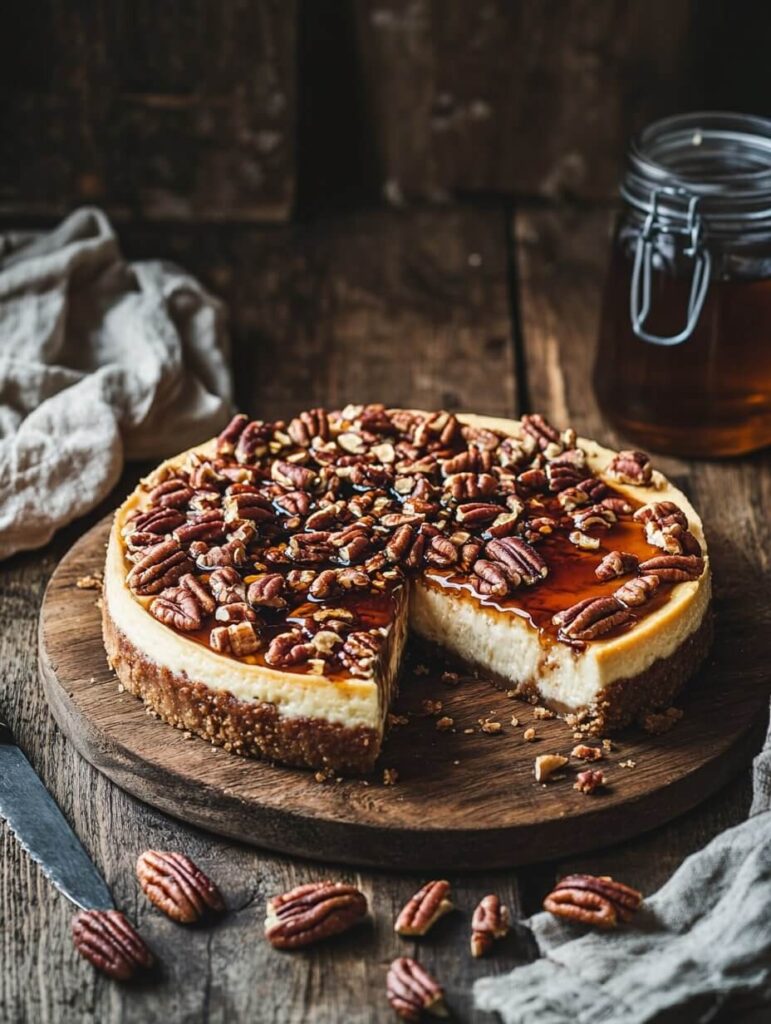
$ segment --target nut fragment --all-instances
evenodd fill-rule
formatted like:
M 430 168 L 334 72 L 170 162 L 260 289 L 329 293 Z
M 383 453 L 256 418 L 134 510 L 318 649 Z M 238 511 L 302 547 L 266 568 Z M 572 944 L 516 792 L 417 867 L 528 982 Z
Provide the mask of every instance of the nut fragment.
M 224 902 L 216 885 L 187 857 L 179 853 L 147 850 L 138 859 L 136 869 L 139 882 L 148 899 L 168 916 L 179 923 L 192 923 L 198 921 L 207 911 L 218 912 L 224 911 Z
M 634 571 L 637 567 L 639 559 L 634 554 L 614 550 L 605 555 L 595 570 L 595 576 L 602 581 L 608 581 Z
M 561 755 L 551 754 L 547 754 L 536 757 L 534 767 L 534 773 L 537 782 L 547 782 L 557 772 L 568 763 L 568 758 Z
M 571 752 L 571 756 L 583 760 L 592 762 L 603 759 L 604 755 L 602 748 L 594 746 L 590 746 L 585 744 L 578 744 Z
M 72 923 L 73 943 L 80 954 L 102 972 L 117 980 L 127 980 L 133 976 L 137 968 L 149 968 L 153 962 L 152 955 L 140 936 L 122 913 L 116 910 L 81 910 L 74 917 Z
M 586 794 L 592 793 L 606 785 L 606 779 L 604 773 L 600 770 L 588 769 L 578 773 L 573 789 Z
M 623 450 L 616 454 L 607 468 L 607 474 L 622 483 L 641 486 L 650 484 L 652 476 L 652 468 L 650 458 L 644 452 L 633 450 Z
M 440 918 L 452 910 L 453 906 L 450 897 L 450 883 L 444 879 L 429 882 L 413 895 L 398 915 L 394 928 L 397 933 L 403 936 L 424 936 Z
M 265 937 L 275 948 L 291 950 L 301 948 L 347 930 L 363 919 L 367 912 L 367 900 L 362 892 L 349 884 L 328 882 L 316 882 L 300 886 L 288 892 L 270 899 L 267 904 L 267 914 L 265 922 Z
M 607 876 L 597 876 L 578 874 L 564 877 L 544 901 L 544 909 L 558 917 L 584 924 L 606 929 L 615 927 L 619 921 L 628 922 L 639 907 L 642 900 L 642 893 Z
M 432 976 L 412 958 L 402 957 L 393 961 L 388 972 L 386 986 L 388 1002 L 400 1018 L 410 1022 L 418 1022 L 424 1011 L 438 1017 L 447 1017 L 448 1013 L 444 1000 L 444 991 Z
M 482 899 L 475 910 L 472 919 L 472 931 L 470 945 L 472 956 L 477 957 L 484 956 L 492 947 L 494 941 L 505 937 L 510 929 L 510 918 L 508 908 L 501 904 L 499 897 L 495 894 L 489 894 Z

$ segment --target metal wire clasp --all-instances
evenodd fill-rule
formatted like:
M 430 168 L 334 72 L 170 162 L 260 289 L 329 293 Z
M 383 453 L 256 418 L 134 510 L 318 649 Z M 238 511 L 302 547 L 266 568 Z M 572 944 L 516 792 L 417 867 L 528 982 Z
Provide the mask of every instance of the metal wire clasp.
M 662 227 L 657 221 L 659 190 L 652 190 L 650 210 L 637 240 L 630 292 L 630 315 L 634 332 L 643 341 L 662 346 L 672 346 L 680 344 L 690 337 L 702 311 L 710 278 L 711 260 L 709 252 L 703 245 L 702 230 L 703 224 L 698 210 L 699 196 L 691 196 L 688 205 L 687 223 L 685 228 Z M 691 242 L 683 250 L 684 255 L 693 258 L 694 266 L 685 327 L 680 333 L 669 337 L 654 335 L 645 330 L 644 325 L 650 312 L 652 260 L 655 233 L 663 232 L 687 235 Z

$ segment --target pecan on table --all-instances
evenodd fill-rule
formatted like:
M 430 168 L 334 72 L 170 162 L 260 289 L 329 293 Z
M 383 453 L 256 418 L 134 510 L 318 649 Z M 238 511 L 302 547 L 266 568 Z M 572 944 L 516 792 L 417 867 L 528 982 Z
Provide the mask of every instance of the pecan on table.
M 472 916 L 470 948 L 473 957 L 482 957 L 491 949 L 495 941 L 504 938 L 510 930 L 510 918 L 508 908 L 501 904 L 499 897 L 495 894 L 488 894 L 480 901 Z
M 618 452 L 611 461 L 606 471 L 608 475 L 620 482 L 639 486 L 650 484 L 652 477 L 652 468 L 650 459 L 646 453 L 634 450 L 624 450 Z
M 660 579 L 658 575 L 649 574 L 632 578 L 627 581 L 614 592 L 614 597 L 629 608 L 645 604 L 653 595 L 659 587 Z
M 202 610 L 193 592 L 185 587 L 179 586 L 164 589 L 158 596 L 154 598 L 150 606 L 150 611 L 153 616 L 164 624 L 185 632 L 194 631 L 200 629 L 202 624 Z
M 639 568 L 642 573 L 655 575 L 662 582 L 672 583 L 698 579 L 704 571 L 704 561 L 702 557 L 697 555 L 686 555 L 664 554 L 647 560 L 641 563 Z
M 134 593 L 140 596 L 148 596 L 156 594 L 175 583 L 193 568 L 193 564 L 175 539 L 169 538 L 149 548 L 140 560 L 136 562 L 127 575 L 127 584 Z
M 428 972 L 412 958 L 400 957 L 392 962 L 387 975 L 386 988 L 389 1003 L 398 1016 L 404 1020 L 411 1022 L 420 1021 L 423 1011 L 439 1017 L 448 1017 L 448 1012 L 444 1002 L 444 991 Z
M 510 570 L 521 576 L 522 582 L 526 585 L 531 585 L 546 577 L 548 573 L 548 567 L 541 555 L 527 542 L 521 539 L 513 537 L 491 539 L 485 546 L 485 553 L 489 559 L 503 564 Z
M 577 874 L 564 877 L 544 900 L 544 909 L 558 917 L 584 924 L 606 929 L 615 927 L 620 922 L 629 922 L 642 901 L 642 893 L 607 876 L 595 876 L 583 874 Z
M 558 626 L 562 634 L 570 639 L 581 641 L 593 640 L 615 628 L 633 621 L 634 615 L 614 597 L 587 598 L 565 610 L 554 615 L 552 619 L 553 624 Z
M 626 552 L 613 550 L 603 557 L 601 561 L 595 569 L 595 576 L 600 580 L 605 582 L 632 572 L 637 568 L 639 560 L 636 555 Z
M 394 926 L 394 931 L 403 936 L 424 936 L 441 917 L 454 909 L 450 896 L 450 883 L 445 880 L 435 880 L 427 883 L 410 898 L 399 914 Z
M 218 888 L 192 860 L 179 853 L 147 850 L 138 857 L 136 868 L 137 876 L 143 891 L 150 901 L 168 916 L 179 923 L 195 923 L 207 912 L 220 912 L 224 910 L 224 902 Z
M 606 783 L 606 779 L 603 770 L 588 769 L 577 773 L 576 781 L 573 788 L 578 791 L 586 794 L 590 794 L 604 787 Z
M 74 917 L 72 923 L 72 933 L 74 945 L 80 954 L 102 972 L 117 980 L 129 980 L 139 968 L 149 968 L 153 962 L 152 954 L 136 931 L 121 912 L 114 910 L 80 910 Z
M 265 925 L 265 937 L 275 948 L 289 950 L 297 949 L 346 931 L 364 918 L 367 912 L 367 900 L 363 893 L 354 887 L 343 883 L 317 882 L 300 886 L 284 894 L 274 897 L 268 901 Z

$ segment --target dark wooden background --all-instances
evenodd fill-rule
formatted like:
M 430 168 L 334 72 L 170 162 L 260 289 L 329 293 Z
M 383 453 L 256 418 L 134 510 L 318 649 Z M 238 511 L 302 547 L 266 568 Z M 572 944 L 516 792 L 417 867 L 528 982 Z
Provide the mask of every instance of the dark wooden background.
M 615 189 L 627 136 L 651 118 L 701 106 L 771 113 L 771 8 L 746 0 L 163 0 L 29 0 L 5 5 L 0 36 L 0 226 L 47 225 L 79 203 L 99 203 L 116 219 L 127 255 L 176 258 L 229 303 L 239 403 L 254 414 L 283 417 L 307 405 L 372 400 L 514 415 L 534 408 L 611 444 L 620 442 L 595 407 L 589 377 Z M 338 871 L 228 843 L 184 826 L 122 794 L 77 757 L 51 722 L 36 675 L 36 619 L 47 578 L 75 538 L 119 501 L 146 467 L 133 465 L 101 509 L 62 531 L 44 550 L 15 557 L 0 567 L 0 701 L 22 745 L 108 880 L 120 905 L 137 921 L 163 963 L 155 975 L 132 987 L 109 984 L 73 953 L 69 938 L 70 907 L 47 883 L 4 826 L 0 827 L 0 1019 L 4 1022 L 352 1022 L 391 1021 L 382 988 L 391 957 L 414 948 L 390 933 L 393 914 L 420 879 L 371 871 L 343 873 L 364 888 L 377 912 L 375 926 L 307 954 L 277 955 L 260 939 L 265 897 L 285 887 Z M 457 1020 L 476 1020 L 469 990 L 474 977 L 510 969 L 533 955 L 526 937 L 515 933 L 488 963 L 472 963 L 466 954 L 468 913 L 483 894 L 495 888 L 522 916 L 535 910 L 554 877 L 576 868 L 614 875 L 651 893 L 694 850 L 747 813 L 750 775 L 744 774 L 704 807 L 655 833 L 585 858 L 452 879 L 465 914 L 448 918 L 417 954 L 445 983 Z M 735 566 L 730 538 L 742 523 L 742 566 L 718 577 L 719 600 L 751 602 L 752 588 L 768 581 L 771 472 L 762 454 L 726 463 L 656 460 L 702 508 L 716 561 Z M 146 846 L 187 850 L 221 883 L 232 911 L 218 928 L 184 930 L 164 920 L 137 894 L 132 863 Z

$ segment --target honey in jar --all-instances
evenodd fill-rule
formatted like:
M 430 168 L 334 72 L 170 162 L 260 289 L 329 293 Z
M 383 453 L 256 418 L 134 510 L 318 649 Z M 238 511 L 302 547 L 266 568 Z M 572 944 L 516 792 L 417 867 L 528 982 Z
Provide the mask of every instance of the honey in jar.
M 595 390 L 603 412 L 629 440 L 654 450 L 694 456 L 721 456 L 747 452 L 771 444 L 771 121 L 746 115 L 703 113 L 670 118 L 650 126 L 632 144 L 621 192 L 624 203 L 616 228 L 606 282 L 594 374 Z

